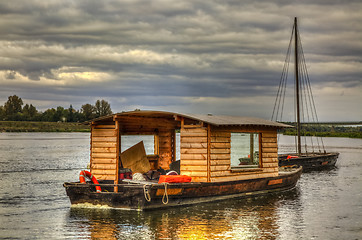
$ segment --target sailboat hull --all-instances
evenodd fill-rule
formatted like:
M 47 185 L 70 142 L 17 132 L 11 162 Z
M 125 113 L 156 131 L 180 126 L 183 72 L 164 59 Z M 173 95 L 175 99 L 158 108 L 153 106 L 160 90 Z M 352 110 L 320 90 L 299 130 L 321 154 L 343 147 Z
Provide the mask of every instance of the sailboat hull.
M 303 167 L 303 172 L 315 171 L 320 170 L 325 170 L 330 169 L 335 167 L 336 162 L 339 155 L 339 153 L 314 153 L 302 154 L 299 156 L 295 153 L 288 153 L 286 154 L 279 154 L 278 157 L 279 162 L 279 166 L 290 166 L 294 165 Z M 291 158 L 287 159 L 289 155 L 293 158 Z

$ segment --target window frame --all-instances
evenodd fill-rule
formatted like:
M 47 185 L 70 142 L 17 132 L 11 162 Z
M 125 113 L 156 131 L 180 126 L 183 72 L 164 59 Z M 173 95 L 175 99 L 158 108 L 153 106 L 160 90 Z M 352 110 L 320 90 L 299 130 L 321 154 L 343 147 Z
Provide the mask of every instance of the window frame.
M 120 152 L 122 152 L 133 146 L 133 145 L 139 143 L 137 142 L 132 145 L 132 144 L 127 148 L 123 149 L 121 148 L 125 145 L 123 143 L 128 141 L 122 141 L 123 136 L 124 137 L 128 137 L 126 136 L 133 137 L 139 136 L 141 139 L 143 135 L 144 136 L 153 136 L 153 153 L 147 153 L 147 149 L 145 149 L 146 151 L 146 155 L 149 156 L 158 156 L 159 154 L 159 135 L 157 134 L 142 134 L 136 133 L 138 134 L 128 133 L 122 133 L 124 134 L 120 134 L 119 141 L 120 139 Z M 144 139 L 139 140 L 142 141 L 144 141 Z
M 245 131 L 231 131 L 230 134 L 230 168 L 232 172 L 239 172 L 258 171 L 262 171 L 262 161 L 261 156 L 262 148 L 261 139 L 262 135 L 261 132 Z M 251 134 L 255 135 L 256 134 L 257 135 L 257 139 L 253 138 L 253 148 L 254 146 L 253 152 L 255 153 L 257 149 L 258 155 L 258 164 L 238 165 L 237 166 L 233 165 L 232 164 L 232 155 L 233 150 L 232 143 L 232 135 L 234 134 L 246 134 L 251 136 Z M 255 148 L 255 142 L 257 142 L 258 146 L 259 147 Z M 250 145 L 251 145 L 249 140 L 249 153 L 250 151 Z

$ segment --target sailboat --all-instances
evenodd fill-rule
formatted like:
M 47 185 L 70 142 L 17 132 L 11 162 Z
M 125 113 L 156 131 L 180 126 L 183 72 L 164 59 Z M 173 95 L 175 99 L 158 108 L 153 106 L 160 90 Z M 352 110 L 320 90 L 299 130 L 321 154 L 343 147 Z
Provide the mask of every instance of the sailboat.
M 277 121 L 282 121 L 282 118 L 284 107 L 286 87 L 293 43 L 294 41 L 294 60 L 295 82 L 295 101 L 294 105 L 295 111 L 296 135 L 296 148 L 295 152 L 282 154 L 278 154 L 279 166 L 290 166 L 294 165 L 303 167 L 304 172 L 308 171 L 328 169 L 334 168 L 339 154 L 336 152 L 326 152 L 322 138 L 311 137 L 307 144 L 307 138 L 302 138 L 303 132 L 303 127 L 309 124 L 318 124 L 318 119 L 307 69 L 306 66 L 300 37 L 298 29 L 298 22 L 296 16 L 295 18 L 291 36 L 283 70 L 275 103 L 272 116 L 272 120 Z

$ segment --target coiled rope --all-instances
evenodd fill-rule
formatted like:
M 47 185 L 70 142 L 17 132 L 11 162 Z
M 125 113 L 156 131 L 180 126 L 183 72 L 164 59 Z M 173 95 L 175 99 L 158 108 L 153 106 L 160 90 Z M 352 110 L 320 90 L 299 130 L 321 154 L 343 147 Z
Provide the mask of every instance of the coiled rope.
M 148 189 L 146 189 L 146 186 L 148 185 L 144 185 L 143 187 L 144 191 L 144 195 L 145 199 L 149 202 L 151 201 L 151 197 L 149 193 Z
M 163 183 L 164 187 L 164 193 L 162 199 L 162 203 L 166 205 L 167 203 L 168 205 L 169 200 L 167 191 L 167 187 L 168 183 L 164 182 L 166 183 Z M 149 189 L 145 187 L 148 185 L 145 184 L 144 186 L 143 184 L 144 196 L 146 200 L 146 201 L 150 202 L 151 201 L 151 197 L 149 193 Z
M 167 187 L 168 183 L 166 182 L 162 183 L 164 184 L 164 189 L 165 187 L 164 194 L 162 199 L 162 203 L 166 205 L 167 203 L 168 205 L 169 198 L 168 200 Z M 165 202 L 165 198 L 166 196 L 166 200 Z

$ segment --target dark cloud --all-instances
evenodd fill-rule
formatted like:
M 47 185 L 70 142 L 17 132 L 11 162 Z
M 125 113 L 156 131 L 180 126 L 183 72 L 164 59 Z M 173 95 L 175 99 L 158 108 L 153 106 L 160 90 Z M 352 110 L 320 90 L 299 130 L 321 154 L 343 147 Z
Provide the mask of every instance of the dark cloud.
M 324 103 L 326 98 L 342 112 L 350 110 L 333 98 L 333 94 L 344 92 L 344 97 L 350 96 L 352 110 L 356 99 L 362 100 L 359 92 L 362 88 L 362 53 L 361 38 L 362 4 L 358 1 L 344 1 L 330 0 L 319 3 L 312 1 L 205 1 L 170 1 L 164 0 L 146 1 L 142 0 L 122 1 L 111 0 L 103 1 L 55 1 L 51 0 L 39 1 L 0 1 L 0 99 L 5 101 L 10 94 L 16 94 L 45 108 L 54 107 L 59 104 L 78 106 L 102 98 L 110 101 L 114 110 L 119 111 L 126 109 L 149 107 L 149 108 L 174 109 L 230 114 L 262 116 L 268 118 L 280 76 L 291 32 L 294 16 L 298 16 L 305 55 L 313 82 L 318 89 L 318 98 Z M 361 113 L 351 110 L 353 118 L 362 118 Z M 326 113 L 325 118 L 333 118 L 332 114 Z M 347 97 L 343 104 L 348 103 Z

